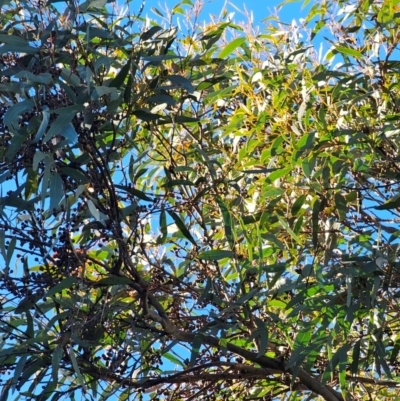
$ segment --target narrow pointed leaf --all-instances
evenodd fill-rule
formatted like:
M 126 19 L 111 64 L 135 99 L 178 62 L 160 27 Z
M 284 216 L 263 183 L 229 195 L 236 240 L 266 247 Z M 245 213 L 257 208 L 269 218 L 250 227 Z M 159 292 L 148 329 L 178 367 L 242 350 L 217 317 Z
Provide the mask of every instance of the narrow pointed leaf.
M 175 223 L 178 228 L 184 236 L 185 237 L 193 244 L 196 246 L 197 246 L 197 244 L 193 237 L 187 228 L 185 224 L 182 220 L 179 215 L 172 211 L 168 211 L 168 214 L 171 216 Z
M 244 37 L 239 37 L 241 38 L 237 38 L 232 41 L 226 46 L 223 49 L 218 55 L 218 58 L 224 59 L 225 58 L 231 54 L 234 50 L 242 45 L 246 40 L 246 38 Z

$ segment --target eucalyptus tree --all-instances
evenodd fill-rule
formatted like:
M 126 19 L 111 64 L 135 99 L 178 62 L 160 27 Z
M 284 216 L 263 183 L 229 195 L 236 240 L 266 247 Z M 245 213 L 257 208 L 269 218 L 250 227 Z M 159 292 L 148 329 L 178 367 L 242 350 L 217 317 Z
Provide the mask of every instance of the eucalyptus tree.
M 102 0 L 45 4 L 40 0 L 2 1 L 0 19 L 1 60 L 0 235 L 2 309 L 0 314 L 2 390 L 1 400 L 113 399 L 124 400 L 387 400 L 399 397 L 399 230 L 399 68 L 398 51 L 400 14 L 397 0 L 311 1 L 306 19 L 286 24 L 271 15 L 259 30 L 247 23 L 235 23 L 225 11 L 219 20 L 202 21 L 201 4 L 185 0 L 168 10 L 154 9 L 158 21 L 143 17 L 143 6 L 135 10 Z M 176 14 L 183 25 L 174 25 Z

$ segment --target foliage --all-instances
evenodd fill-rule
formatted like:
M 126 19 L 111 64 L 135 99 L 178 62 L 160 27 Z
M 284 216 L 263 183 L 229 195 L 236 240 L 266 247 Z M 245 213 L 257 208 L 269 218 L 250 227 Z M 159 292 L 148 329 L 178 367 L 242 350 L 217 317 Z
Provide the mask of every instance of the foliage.
M 159 23 L 129 13 L 104 0 L 43 4 L 40 0 L 2 1 L 0 20 L 1 62 L 0 235 L 2 311 L 0 316 L 2 387 L 1 400 L 17 399 L 36 400 L 67 398 L 138 400 L 387 400 L 400 398 L 398 377 L 400 341 L 399 323 L 400 265 L 398 258 L 400 157 L 399 148 L 399 2 L 394 0 L 325 1 L 312 3 L 306 20 L 288 25 L 271 16 L 261 32 L 251 29 L 251 21 L 237 25 L 224 14 L 219 20 L 200 25 L 201 4 L 185 0 L 171 10 L 157 11 Z M 171 23 L 175 14 L 186 15 L 187 26 L 178 28 Z

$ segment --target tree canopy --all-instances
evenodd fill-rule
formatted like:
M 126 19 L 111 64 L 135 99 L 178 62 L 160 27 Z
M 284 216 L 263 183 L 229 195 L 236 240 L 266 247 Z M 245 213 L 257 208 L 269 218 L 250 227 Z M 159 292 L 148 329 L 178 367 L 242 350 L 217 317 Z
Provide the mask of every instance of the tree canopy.
M 254 27 L 250 18 L 241 24 L 224 11 L 218 19 L 204 19 L 201 3 L 184 0 L 169 10 L 154 9 L 155 19 L 145 17 L 146 6 L 112 3 L 102 0 L 71 1 L 7 0 L 1 2 L 0 32 L 0 261 L 0 342 L 1 401 L 77 399 L 98 400 L 327 400 L 394 400 L 400 398 L 399 362 L 400 340 L 400 264 L 399 260 L 400 178 L 400 63 L 399 50 L 400 0 L 303 1 L 308 13 L 304 19 L 286 23 L 277 15 L 268 16 L 260 28 Z

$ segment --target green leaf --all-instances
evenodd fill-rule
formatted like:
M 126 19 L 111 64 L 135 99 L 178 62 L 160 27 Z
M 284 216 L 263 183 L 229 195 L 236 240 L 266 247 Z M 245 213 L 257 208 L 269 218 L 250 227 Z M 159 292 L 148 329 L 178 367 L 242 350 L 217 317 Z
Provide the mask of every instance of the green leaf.
M 304 158 L 302 161 L 302 168 L 304 173 L 307 178 L 310 178 L 313 172 L 316 162 L 316 158 L 311 156 L 307 158 Z
M 89 386 L 92 392 L 94 400 L 95 399 L 97 399 L 98 390 L 97 389 L 98 385 L 97 381 L 93 380 L 90 383 L 89 381 Z M 122 401 L 121 397 L 120 396 L 121 401 Z M 129 390 L 129 388 L 126 389 Z M 56 400 L 55 400 L 53 401 L 58 401 Z M 129 393 L 130 395 L 130 392 Z
M 120 70 L 113 80 L 109 83 L 109 86 L 112 87 L 120 88 L 123 84 L 130 70 L 131 64 L 131 58 L 129 58 L 127 62 Z
M 153 36 L 160 31 L 162 31 L 162 28 L 159 26 L 154 26 L 149 29 L 141 34 L 140 39 L 140 40 L 144 40 L 143 41 L 151 39 L 152 37 Z
M 391 372 L 391 370 L 386 361 L 387 357 L 386 353 L 385 346 L 382 341 L 381 342 L 380 340 L 376 342 L 376 349 L 379 362 L 380 365 L 389 379 L 393 380 L 393 376 Z
M 140 199 L 145 201 L 152 202 L 153 200 L 154 199 L 150 197 L 144 193 L 144 192 L 132 187 L 133 186 L 125 186 L 116 184 L 115 187 L 116 188 L 121 189 L 130 194 L 135 196 Z
M 252 224 L 260 220 L 263 214 L 262 212 L 259 212 L 253 215 L 247 215 L 242 217 L 243 222 L 245 225 Z
M 341 193 L 336 193 L 334 197 L 335 199 L 335 203 L 336 207 L 339 217 L 339 221 L 343 221 L 346 217 L 347 209 L 347 204 L 346 200 L 343 195 L 339 194 Z
M 107 0 L 87 0 L 79 5 L 79 10 L 81 13 L 86 12 L 87 12 L 90 10 L 102 9 L 107 2 Z
M 58 135 L 62 134 L 62 133 L 71 122 L 74 117 L 76 114 L 76 112 L 66 111 L 67 112 L 60 113 L 59 117 L 53 122 L 51 124 L 50 128 L 47 133 L 43 139 L 43 143 L 48 141 L 55 136 Z M 75 140 L 76 142 L 77 137 L 77 135 Z
M 346 375 L 347 355 L 349 348 L 349 344 L 345 344 L 338 350 L 337 354 L 339 361 L 339 379 L 340 387 L 342 391 L 346 391 L 347 385 Z
M 72 87 L 77 87 L 79 86 L 81 82 L 79 77 L 70 70 L 69 69 L 64 67 L 64 68 L 61 69 L 61 72 L 60 77 L 69 85 L 74 86 Z
M 18 383 L 20 376 L 24 369 L 28 356 L 29 355 L 25 354 L 20 357 L 16 366 L 14 372 L 12 383 L 12 387 L 13 391 L 14 391 Z
M 201 82 L 196 88 L 196 90 L 200 91 L 203 90 L 210 88 L 221 82 L 229 80 L 230 79 L 226 76 L 222 76 L 220 77 L 216 77 L 208 78 Z
M 193 117 L 191 117 L 180 115 L 176 116 L 175 115 L 172 119 L 173 122 L 182 124 L 185 123 L 196 123 L 200 121 L 199 118 Z
M 104 222 L 107 220 L 107 216 L 99 210 L 98 209 L 97 207 L 91 199 L 90 198 L 87 202 L 88 208 L 91 214 L 95 220 L 103 223 Z
M 298 142 L 297 145 L 298 150 L 303 152 L 303 151 L 311 149 L 314 143 L 315 138 L 316 134 L 314 131 L 313 133 L 307 134 L 302 136 Z
M 152 11 L 157 15 L 163 18 L 164 18 L 164 16 L 157 8 L 153 7 L 151 7 L 151 11 Z
M 51 317 L 51 319 L 47 322 L 46 326 L 46 330 L 49 331 L 52 329 L 53 325 L 57 322 L 59 322 L 68 317 L 69 312 L 68 311 L 64 311 Z
M 110 277 L 105 277 L 93 283 L 97 287 L 105 286 L 122 285 L 128 285 L 132 284 L 132 280 L 130 278 L 121 276 L 114 276 Z
M 78 135 L 72 123 L 68 123 L 60 129 L 60 133 L 59 134 L 64 137 L 67 141 L 68 144 L 75 144 L 78 140 Z
M 306 198 L 306 195 L 303 194 L 295 201 L 292 207 L 291 212 L 292 216 L 298 216 L 298 215 L 302 209 L 303 205 L 304 206 Z
M 29 100 L 25 100 L 15 104 L 7 110 L 3 118 L 4 125 L 8 127 L 8 128 L 12 133 L 17 134 L 19 130 L 18 124 L 19 118 L 22 114 L 32 110 L 34 106 L 33 101 Z M 0 41 L 2 35 L 0 33 Z
M 289 226 L 287 222 L 279 215 L 277 215 L 277 217 L 279 221 L 284 228 L 296 242 L 300 245 L 302 245 L 302 241 L 301 240 L 294 232 Z
M 102 73 L 106 74 L 110 71 L 111 63 L 111 59 L 108 57 L 104 56 L 100 56 L 95 62 L 94 67 L 96 73 Z M 105 34 L 107 35 L 103 35 L 103 37 L 108 36 L 110 35 Z
M 9 267 L 11 260 L 14 254 L 15 246 L 16 248 L 17 241 L 15 236 L 13 236 L 9 242 L 8 245 L 8 247 L 5 259 L 6 263 L 6 267 Z
M 321 210 L 321 202 L 319 199 L 315 199 L 313 204 L 312 219 L 312 240 L 314 249 L 317 249 L 319 244 L 318 241 L 319 221 L 319 214 Z
M 91 94 L 91 98 L 94 100 L 99 100 L 102 96 L 106 95 L 110 95 L 110 100 L 114 100 L 118 99 L 119 95 L 119 94 L 116 88 L 114 87 L 100 86 L 96 86 L 93 90 Z
M 34 140 L 33 143 L 35 143 L 39 141 L 43 136 L 48 126 L 50 118 L 50 112 L 48 106 L 44 106 L 42 110 L 42 114 L 43 118 Z
M 47 73 L 41 73 L 37 75 L 34 74 L 28 71 L 20 71 L 19 73 L 15 74 L 15 78 L 17 78 L 21 80 L 30 84 L 37 84 L 50 85 L 52 82 L 52 78 L 51 74 Z M 47 107 L 49 106 L 45 106 L 43 107 Z
M 51 396 L 54 394 L 54 390 L 55 390 L 57 386 L 55 382 L 51 381 L 49 381 L 47 385 L 41 390 L 41 395 L 35 400 L 40 401 L 45 401 Z
M 25 368 L 22 373 L 20 380 L 21 383 L 26 383 L 31 376 L 35 374 L 35 379 L 32 384 L 33 385 L 34 385 L 36 380 L 40 380 L 44 375 L 45 372 L 43 372 L 44 361 L 41 357 L 37 357 L 35 358 L 30 358 L 25 365 Z
M 39 201 L 39 198 L 37 197 L 34 198 L 29 201 L 25 201 L 17 196 L 16 196 L 12 194 L 12 195 L 7 196 L 2 198 L 0 198 L 0 207 L 3 206 L 7 206 L 14 207 L 19 211 L 30 211 L 34 209 L 35 203 Z
M 52 378 L 54 383 L 58 383 L 58 372 L 60 367 L 60 363 L 63 355 L 63 349 L 61 345 L 57 345 L 53 351 L 52 358 Z
M 257 326 L 257 328 L 255 332 L 256 334 L 259 338 L 259 348 L 258 352 L 257 357 L 264 355 L 267 349 L 269 337 L 268 335 L 268 331 L 266 322 L 265 322 L 259 318 L 255 317 L 255 321 Z
M 185 237 L 193 244 L 196 246 L 198 245 L 187 228 L 185 224 L 182 220 L 179 215 L 172 211 L 168 211 L 168 214 L 171 216 L 175 223 L 178 228 L 184 236 Z
M 283 177 L 292 171 L 292 168 L 290 167 L 282 169 L 281 169 L 274 171 L 270 174 L 268 176 L 266 181 L 270 183 L 272 183 L 279 179 Z
M 163 186 L 163 187 L 168 188 L 173 188 L 174 186 L 178 186 L 182 185 L 187 186 L 195 186 L 195 184 L 191 181 L 183 179 L 179 179 L 177 180 L 170 180 L 166 182 Z
M 26 311 L 26 322 L 27 326 L 26 335 L 29 339 L 34 337 L 34 325 L 32 316 L 30 312 L 28 311 Z
M 0 401 L 9 401 L 8 395 L 12 385 L 13 378 L 9 378 L 11 379 L 6 380 L 2 383 L 2 387 L 0 397 Z
M 363 59 L 364 57 L 364 55 L 359 51 L 348 47 L 340 46 L 336 46 L 335 49 L 335 51 L 340 53 L 346 55 L 354 57 L 358 59 Z
M 19 36 L 3 34 L 0 34 L 0 42 L 5 43 L 4 45 L 0 47 L 0 54 L 4 54 L 10 52 L 14 52 L 32 54 L 38 53 L 39 49 L 33 47 L 29 45 L 29 44 L 26 40 Z
M 271 234 L 261 234 L 262 239 L 266 240 L 268 242 L 272 243 L 278 247 L 279 249 L 284 250 L 285 248 L 285 246 L 275 235 Z
M 67 167 L 64 166 L 60 168 L 60 174 L 64 174 L 69 177 L 70 177 L 74 180 L 80 185 L 85 185 L 89 183 L 90 179 L 82 172 L 75 168 Z
M 199 354 L 201 347 L 203 344 L 203 336 L 200 334 L 196 334 L 196 335 L 192 343 L 192 347 L 190 359 L 190 366 L 194 366 L 196 364 L 197 358 Z
M 187 90 L 188 93 L 193 93 L 194 91 L 194 89 L 190 81 L 186 78 L 182 76 L 178 75 L 169 75 L 167 78 L 172 84 L 178 88 L 182 88 L 186 90 Z
M 137 117 L 143 121 L 155 121 L 165 118 L 161 115 L 152 113 L 148 111 L 142 109 L 138 109 L 133 111 L 132 110 L 132 114 Z
M 64 279 L 49 290 L 47 292 L 44 297 L 51 297 L 56 294 L 63 291 L 64 289 L 71 288 L 74 284 L 78 282 L 78 279 L 75 277 L 67 277 Z
M 398 338 L 397 338 L 394 344 L 394 346 L 391 353 L 389 361 L 390 361 L 390 364 L 392 364 L 399 359 L 396 358 L 398 358 L 400 351 L 400 339 Z
M 211 278 L 208 277 L 206 281 L 206 284 L 199 298 L 198 303 L 200 304 L 209 298 L 212 287 L 212 283 Z
M 0 229 L 0 253 L 1 255 L 5 255 L 7 254 L 5 244 L 5 231 L 4 229 Z M 4 259 L 4 256 L 3 257 Z
M 164 358 L 165 358 L 175 365 L 180 365 L 178 366 L 184 367 L 184 365 L 180 359 L 176 357 L 171 353 L 165 353 L 161 356 Z
M 173 54 L 165 54 L 167 55 L 149 56 L 144 56 L 143 55 L 142 60 L 152 62 L 159 62 L 167 60 L 181 59 L 185 57 Z
M 77 376 L 78 381 L 79 383 L 82 387 L 84 391 L 85 392 L 86 392 L 86 388 L 83 376 L 80 370 L 79 365 L 76 358 L 75 353 L 72 347 L 70 347 L 69 350 L 69 356 L 74 370 Z
M 394 17 L 394 5 L 398 3 L 396 3 L 392 1 L 387 1 L 383 2 L 378 13 L 377 17 L 377 21 L 382 24 L 389 23 L 387 22 L 392 22 Z
M 198 259 L 209 260 L 220 260 L 226 258 L 234 258 L 234 254 L 232 251 L 224 250 L 208 250 L 210 251 L 205 251 L 200 253 L 198 257 L 200 258 Z
M 226 205 L 219 196 L 218 198 L 217 196 L 217 202 L 221 211 L 224 225 L 225 234 L 229 245 L 232 250 L 234 249 L 234 243 L 233 224 L 233 220 L 231 215 Z
M 166 213 L 164 208 L 162 208 L 160 215 L 159 225 L 160 227 L 161 234 L 157 239 L 157 244 L 164 244 L 166 240 L 168 232 L 167 231 L 167 224 Z
M 50 188 L 50 201 L 49 208 L 52 212 L 52 210 L 57 208 L 60 202 L 64 195 L 64 186 L 63 181 L 58 173 L 54 173 L 51 177 L 49 186 Z
M 124 91 L 124 96 L 123 96 L 125 103 L 130 104 L 131 102 L 132 96 L 132 92 L 133 78 L 131 74 L 128 77 L 128 79 L 125 90 Z
M 296 379 L 297 372 L 304 360 L 307 356 L 306 349 L 307 351 L 307 346 L 305 345 L 299 345 L 296 349 L 292 354 L 289 360 L 285 366 L 286 369 L 292 368 L 293 372 L 292 380 Z M 298 333 L 302 335 L 304 333 Z
M 224 47 L 218 55 L 217 57 L 221 59 L 223 59 L 230 55 L 234 50 L 242 45 L 246 40 L 246 38 L 244 37 L 239 37 L 241 38 L 237 38 L 230 42 Z
M 48 155 L 40 151 L 37 151 L 33 157 L 32 169 L 36 172 L 37 172 L 39 164 L 41 161 L 48 157 Z
M 244 294 L 238 299 L 233 303 L 237 306 L 242 306 L 255 296 L 256 294 L 260 293 L 260 289 L 258 288 L 253 288 L 248 292 Z M 229 306 L 228 306 L 227 310 L 230 310 L 232 306 L 233 305 Z
M 353 348 L 352 359 L 351 368 L 350 366 L 350 371 L 353 376 L 357 375 L 359 372 L 359 362 L 361 347 L 361 340 L 358 340 L 355 344 Z
M 175 106 L 177 103 L 175 99 L 171 96 L 166 94 L 158 94 L 160 95 L 155 95 L 148 98 L 147 99 L 147 103 L 152 103 L 161 104 L 165 103 L 168 105 Z
M 398 194 L 396 195 L 383 204 L 378 206 L 375 206 L 375 209 L 380 210 L 385 210 L 396 209 L 400 207 L 400 194 Z

